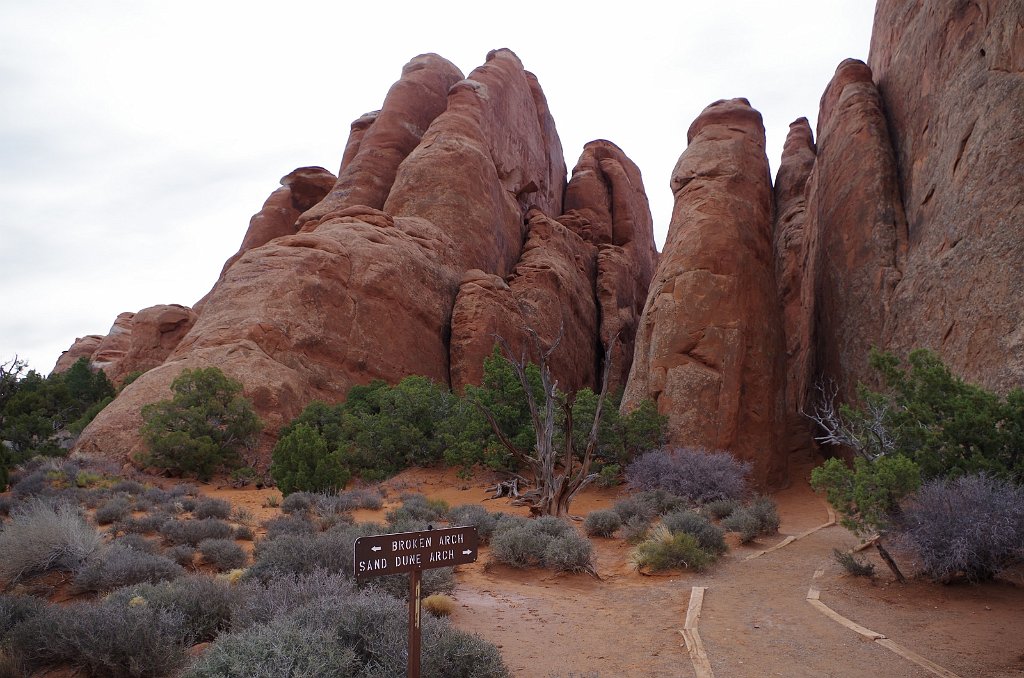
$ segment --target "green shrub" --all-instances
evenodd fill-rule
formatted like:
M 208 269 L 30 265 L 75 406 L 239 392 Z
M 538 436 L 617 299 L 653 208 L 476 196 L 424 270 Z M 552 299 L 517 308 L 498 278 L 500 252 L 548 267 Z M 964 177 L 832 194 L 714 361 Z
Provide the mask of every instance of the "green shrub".
M 285 676 L 301 676 L 305 678 L 355 678 L 362 675 L 356 652 L 350 647 L 338 644 L 334 635 L 329 629 L 306 626 L 289 619 L 281 619 L 266 625 L 257 625 L 242 631 L 222 635 L 196 663 L 185 672 L 184 678 L 277 678 Z
M 873 392 L 863 387 L 858 390 L 862 407 L 842 407 L 841 412 L 855 438 L 871 457 L 886 455 L 900 455 L 916 463 L 925 479 L 983 473 L 1021 483 L 1024 477 L 1024 390 L 1014 389 L 1005 397 L 968 383 L 953 374 L 933 352 L 921 349 L 910 352 L 905 365 L 892 353 L 871 352 L 870 364 L 882 375 L 885 391 Z M 883 413 L 878 423 L 886 430 L 889 447 L 879 446 L 875 412 Z
M 617 502 L 612 508 L 625 524 L 633 519 L 638 519 L 646 523 L 652 520 L 656 517 L 685 506 L 687 502 L 682 498 L 671 494 L 663 490 L 655 490 L 636 493 Z
M 852 553 L 833 548 L 833 556 L 835 561 L 841 566 L 851 575 L 861 577 L 873 577 L 875 572 L 875 566 L 871 562 L 858 560 Z
M 225 500 L 208 497 L 204 497 L 197 500 L 192 512 L 193 517 L 197 519 L 213 518 L 226 519 L 231 515 L 231 504 Z
M 227 523 L 218 519 L 207 518 L 199 520 L 171 520 L 163 524 L 160 531 L 166 540 L 174 545 L 186 543 L 194 546 L 206 539 L 227 539 L 233 534 L 233 528 Z
M 153 584 L 143 584 L 121 588 L 107 595 L 105 603 L 123 608 L 141 603 L 153 608 L 182 615 L 183 635 L 191 642 L 204 642 L 213 640 L 219 633 L 231 626 L 232 612 L 237 603 L 240 593 L 229 584 L 212 577 L 197 574 L 184 576 L 174 580 Z
M 558 570 L 583 571 L 592 571 L 592 544 L 569 524 L 551 515 L 532 520 L 513 518 L 501 521 L 491 541 L 491 554 L 496 561 L 516 568 L 547 567 Z
M 631 554 L 631 562 L 639 569 L 647 569 L 657 571 L 679 568 L 686 568 L 703 572 L 714 560 L 714 556 L 701 548 L 695 536 L 684 532 L 674 534 L 662 526 L 657 526 L 651 532 L 650 537 L 638 544 Z
M 592 512 L 587 515 L 584 521 L 584 528 L 587 534 L 591 536 L 612 537 L 617 530 L 623 525 L 619 514 L 612 510 L 598 510 Z
M 181 615 L 145 605 L 125 606 L 101 602 L 48 606 L 13 628 L 8 638 L 12 652 L 30 671 L 54 667 L 70 667 L 83 669 L 88 675 L 115 678 L 155 678 L 171 674 L 184 664 L 186 640 Z
M 437 499 L 432 500 L 420 494 L 408 494 L 402 496 L 403 503 L 400 508 L 389 511 L 385 516 L 389 523 L 405 522 L 412 521 L 435 522 L 448 515 L 449 507 L 445 501 Z
M 273 452 L 270 473 L 278 488 L 286 495 L 298 491 L 308 491 L 312 492 L 338 490 L 344 488 L 351 476 L 344 454 L 338 449 L 332 449 L 322 434 L 313 427 L 304 423 L 299 423 L 286 433 L 282 432 Z
M 672 534 L 686 533 L 696 538 L 700 547 L 709 553 L 719 555 L 725 552 L 727 548 L 724 539 L 724 533 L 722 529 L 714 525 L 706 518 L 695 512 L 687 510 L 669 512 L 661 518 L 661 522 Z
M 644 519 L 639 516 L 633 516 L 622 522 L 622 536 L 628 543 L 635 544 L 646 538 L 650 526 L 649 521 Z
M 131 513 L 131 504 L 128 498 L 123 495 L 119 495 L 112 498 L 96 509 L 93 517 L 98 525 L 105 525 L 122 520 Z
M 777 512 L 777 507 L 774 501 L 767 497 L 762 496 L 755 499 L 747 506 L 748 510 L 757 518 L 759 525 L 759 534 L 764 535 L 769 535 L 777 533 L 781 522 Z
M 77 590 L 92 592 L 105 592 L 119 587 L 146 582 L 152 583 L 176 578 L 184 573 L 177 563 L 163 556 L 137 550 L 115 542 L 91 557 L 89 561 L 75 576 L 74 583 Z
M 273 540 L 285 535 L 297 535 L 312 534 L 319 531 L 317 525 L 305 514 L 294 514 L 275 517 L 263 523 L 266 532 L 265 537 L 266 540 Z
M 81 567 L 101 546 L 101 538 L 98 532 L 85 521 L 77 507 L 62 502 L 52 503 L 42 499 L 31 499 L 20 504 L 12 513 L 11 519 L 0 533 L 0 580 L 13 583 L 26 576 L 43 573 L 54 570 L 74 571 Z
M 920 472 L 918 466 L 905 456 L 880 456 L 872 462 L 860 456 L 854 460 L 854 468 L 850 469 L 843 461 L 835 458 L 827 460 L 823 465 L 812 470 L 811 484 L 814 489 L 820 491 L 824 490 L 828 501 L 842 516 L 842 525 L 860 535 L 888 529 L 893 515 L 898 509 L 900 500 L 915 491 L 920 486 Z
M 724 499 L 722 500 L 717 500 L 704 504 L 700 510 L 709 516 L 714 519 L 720 520 L 727 517 L 737 508 L 742 504 L 736 499 Z
M 246 553 L 233 539 L 205 539 L 198 544 L 198 548 L 203 558 L 204 562 L 214 567 L 219 571 L 243 568 L 249 559 Z
M 172 383 L 173 398 L 146 405 L 142 410 L 143 425 L 142 432 L 151 452 L 141 460 L 148 464 L 177 474 L 194 474 L 205 480 L 219 469 L 238 466 L 241 451 L 253 445 L 262 425 L 250 401 L 241 396 L 242 384 L 226 376 L 216 367 L 184 370 Z
M 757 515 L 750 511 L 748 507 L 741 506 L 735 510 L 726 518 L 722 520 L 721 524 L 727 531 L 738 533 L 740 538 L 740 542 L 744 544 L 751 542 L 760 534 L 761 523 Z

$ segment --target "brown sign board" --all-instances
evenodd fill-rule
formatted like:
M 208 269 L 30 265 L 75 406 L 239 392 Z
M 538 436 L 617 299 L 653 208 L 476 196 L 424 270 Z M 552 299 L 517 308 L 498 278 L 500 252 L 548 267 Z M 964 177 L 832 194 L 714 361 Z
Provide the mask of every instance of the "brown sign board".
M 412 532 L 368 536 L 358 538 L 354 545 L 354 572 L 357 579 L 411 572 L 476 562 L 478 553 L 478 535 L 476 526 L 454 527 Z

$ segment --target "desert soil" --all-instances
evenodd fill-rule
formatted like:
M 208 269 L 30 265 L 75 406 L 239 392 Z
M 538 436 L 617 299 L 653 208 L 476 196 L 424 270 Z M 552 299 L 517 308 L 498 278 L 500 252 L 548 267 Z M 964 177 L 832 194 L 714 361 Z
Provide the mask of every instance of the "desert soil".
M 696 676 L 680 634 L 693 586 L 707 587 L 698 628 L 717 678 L 775 676 L 799 677 L 904 678 L 934 675 L 928 671 L 823 615 L 806 600 L 810 586 L 820 589 L 820 600 L 841 614 L 964 678 L 1024 676 L 1024 574 L 1018 570 L 986 584 L 943 586 L 916 579 L 899 585 L 871 548 L 863 553 L 877 566 L 874 580 L 849 576 L 832 558 L 833 548 L 848 549 L 860 541 L 841 526 L 830 526 L 755 559 L 747 557 L 829 521 L 827 506 L 807 485 L 808 465 L 791 487 L 774 495 L 782 521 L 779 534 L 745 546 L 730 542 L 731 549 L 705 573 L 681 571 L 659 576 L 640 575 L 628 564 L 630 546 L 621 539 L 594 539 L 600 580 L 588 575 L 558 575 L 546 570 L 517 570 L 491 563 L 485 547 L 477 564 L 458 567 L 454 623 L 497 644 L 514 676 L 580 678 Z M 489 509 L 526 514 L 503 499 L 489 501 L 484 475 L 462 481 L 453 472 L 417 469 L 390 479 L 388 508 L 398 504 L 401 492 L 419 492 L 452 504 L 481 503 Z M 275 492 L 208 488 L 203 491 L 249 508 L 262 521 L 280 512 L 264 505 Z M 580 514 L 613 505 L 625 490 L 593 488 L 582 494 L 572 507 Z M 357 512 L 357 520 L 382 520 L 383 512 Z

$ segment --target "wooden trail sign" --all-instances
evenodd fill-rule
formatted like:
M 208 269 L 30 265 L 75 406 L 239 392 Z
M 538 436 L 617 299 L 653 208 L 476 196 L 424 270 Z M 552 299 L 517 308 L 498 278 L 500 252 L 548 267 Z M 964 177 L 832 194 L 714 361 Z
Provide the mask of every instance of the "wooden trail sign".
M 475 526 L 432 529 L 422 531 L 359 537 L 354 544 L 354 570 L 357 581 L 372 577 L 406 573 L 410 574 L 409 614 L 408 678 L 420 678 L 421 602 L 421 584 L 422 570 L 476 562 L 478 553 L 478 534 Z

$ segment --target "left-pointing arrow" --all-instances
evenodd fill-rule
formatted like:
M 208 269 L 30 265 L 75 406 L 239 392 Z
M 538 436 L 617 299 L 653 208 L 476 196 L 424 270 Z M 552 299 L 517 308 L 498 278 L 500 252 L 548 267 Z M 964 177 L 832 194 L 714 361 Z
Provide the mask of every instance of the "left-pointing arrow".
M 382 547 L 378 546 L 373 546 L 375 547 L 371 547 L 371 551 L 378 551 L 382 550 Z

